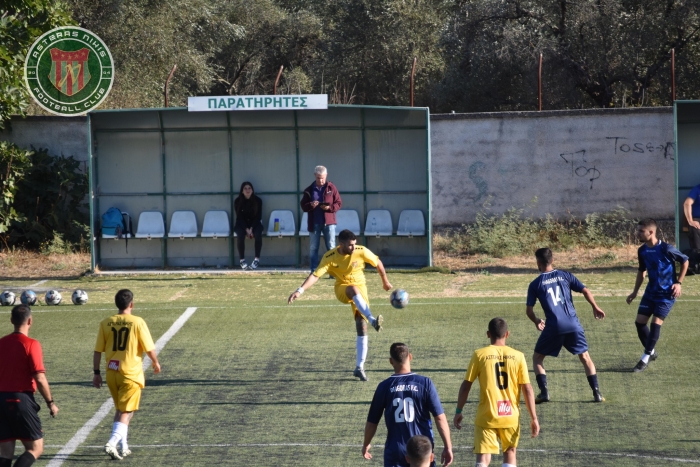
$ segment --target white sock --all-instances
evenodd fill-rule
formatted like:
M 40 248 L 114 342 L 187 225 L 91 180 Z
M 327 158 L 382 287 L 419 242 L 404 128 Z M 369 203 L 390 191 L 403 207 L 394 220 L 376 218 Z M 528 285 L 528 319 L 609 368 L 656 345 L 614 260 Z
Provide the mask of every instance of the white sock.
M 113 424 L 112 433 L 110 438 L 108 442 L 110 444 L 115 445 L 121 440 L 122 436 L 120 432 L 120 425 L 124 425 L 122 423 L 118 422 L 114 422 Z
M 357 353 L 356 362 L 356 366 L 362 369 L 364 366 L 368 350 L 368 336 L 357 336 L 356 343 L 356 349 Z
M 502 466 L 503 467 L 516 467 L 516 465 L 514 464 L 503 463 Z
M 120 429 L 120 433 L 122 437 L 121 440 L 122 449 L 124 450 L 128 449 L 127 439 L 128 429 L 128 425 L 120 423 L 119 424 L 121 425 Z
M 352 299 L 361 314 L 365 316 L 368 320 L 370 324 L 373 324 L 375 319 L 372 314 L 367 303 L 361 295 L 358 294 Z
M 649 361 L 650 357 L 651 356 L 643 352 L 642 358 L 641 356 L 641 361 L 645 363 L 646 365 Z

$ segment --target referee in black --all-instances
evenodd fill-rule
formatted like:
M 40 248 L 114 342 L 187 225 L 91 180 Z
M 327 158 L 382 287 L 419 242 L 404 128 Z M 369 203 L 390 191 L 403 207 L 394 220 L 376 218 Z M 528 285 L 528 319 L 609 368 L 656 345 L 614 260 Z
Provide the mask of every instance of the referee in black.
M 43 452 L 43 432 L 38 413 L 41 407 L 35 400 L 34 395 L 37 389 L 45 401 L 51 416 L 54 417 L 59 411 L 51 396 L 49 384 L 46 378 L 41 345 L 37 340 L 27 337 L 32 324 L 31 308 L 25 305 L 19 305 L 12 308 L 11 321 L 14 326 L 14 332 L 0 339 L 0 467 L 11 467 L 14 454 L 16 440 L 21 441 L 26 450 L 14 463 L 15 467 L 30 467 Z

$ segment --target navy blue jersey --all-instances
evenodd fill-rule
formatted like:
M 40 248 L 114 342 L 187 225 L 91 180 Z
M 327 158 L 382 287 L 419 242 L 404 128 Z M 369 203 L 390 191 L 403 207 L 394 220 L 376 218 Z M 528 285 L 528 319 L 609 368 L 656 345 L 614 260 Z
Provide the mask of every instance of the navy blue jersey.
M 429 437 L 434 446 L 431 415 L 436 416 L 444 413 L 438 394 L 431 380 L 427 377 L 412 373 L 393 375 L 378 385 L 372 401 L 367 419 L 371 423 L 378 424 L 384 414 L 387 431 L 384 454 L 384 466 L 409 466 L 405 460 L 406 450 L 406 444 L 411 437 L 419 434 Z
M 553 326 L 559 333 L 577 332 L 581 327 L 572 300 L 571 291 L 582 292 L 585 287 L 573 274 L 565 271 L 554 270 L 548 272 L 544 272 L 529 285 L 526 306 L 535 306 L 538 299 L 545 313 L 546 327 L 552 329 Z
M 671 288 L 676 279 L 675 268 L 675 262 L 684 263 L 688 261 L 688 257 L 669 244 L 659 241 L 655 246 L 650 248 L 645 243 L 638 249 L 639 271 L 647 271 L 649 281 L 645 290 L 644 296 L 652 299 L 673 300 Z

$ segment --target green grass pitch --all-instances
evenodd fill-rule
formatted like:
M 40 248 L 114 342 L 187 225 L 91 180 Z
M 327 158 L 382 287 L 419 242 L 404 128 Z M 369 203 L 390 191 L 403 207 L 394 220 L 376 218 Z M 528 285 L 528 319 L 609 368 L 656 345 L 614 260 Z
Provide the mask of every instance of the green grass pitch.
M 370 334 L 367 370 L 371 382 L 361 383 L 351 376 L 355 360 L 355 333 L 350 308 L 335 301 L 330 280 L 322 280 L 292 306 L 285 305 L 288 295 L 304 280 L 301 274 L 240 274 L 229 276 L 133 276 L 84 278 L 72 281 L 48 281 L 35 289 L 59 288 L 65 298 L 59 307 L 35 306 L 35 321 L 30 335 L 42 341 L 48 378 L 61 413 L 54 420 L 42 409 L 46 448 L 37 465 L 46 465 L 109 398 L 108 389 L 92 389 L 92 350 L 99 321 L 114 312 L 113 295 L 120 288 L 129 288 L 135 293 L 135 313 L 145 318 L 156 341 L 189 306 L 198 309 L 159 354 L 164 371 L 158 376 L 149 371 L 140 409 L 133 419 L 128 439 L 134 455 L 121 462 L 126 465 L 197 465 L 316 466 L 381 465 L 385 428 L 382 421 L 372 449 L 373 461 L 362 460 L 360 450 L 368 407 L 377 384 L 392 373 L 388 360 L 389 345 L 399 340 L 408 344 L 414 356 L 413 370 L 433 378 L 451 424 L 458 390 L 473 350 L 488 343 L 485 334 L 489 318 L 502 316 L 510 323 L 510 345 L 526 354 L 534 387 L 531 357 L 538 333 L 525 314 L 526 285 L 537 275 L 533 273 L 508 275 L 413 273 L 388 273 L 393 286 L 407 289 L 412 300 L 404 311 L 391 308 L 376 273 L 367 273 L 372 310 L 385 316 L 385 331 Z M 605 321 L 594 321 L 590 308 L 579 294 L 575 299 L 606 402 L 595 405 L 579 360 L 565 351 L 557 358 L 545 359 L 552 402 L 537 407 L 542 430 L 540 437 L 531 440 L 523 403 L 523 431 L 517 457 L 521 466 L 630 466 L 691 465 L 700 463 L 700 351 L 700 283 L 692 276 L 685 281 L 683 294 L 662 329 L 658 350 L 661 357 L 643 373 L 630 372 L 642 352 L 633 323 L 639 299 L 630 307 L 623 300 L 634 284 L 634 270 L 602 274 L 577 273 L 607 313 Z M 62 465 L 106 465 L 114 463 L 101 450 L 111 430 L 111 412 Z M 472 423 L 479 393 L 475 391 L 465 409 L 467 425 L 461 432 L 452 428 L 456 465 L 474 465 Z M 77 287 L 89 291 L 89 304 L 80 307 L 70 304 L 70 293 Z M 0 308 L 1 334 L 11 332 L 7 308 Z M 26 281 L 4 282 L 3 287 L 27 288 Z M 502 456 L 495 456 L 491 465 L 500 465 Z

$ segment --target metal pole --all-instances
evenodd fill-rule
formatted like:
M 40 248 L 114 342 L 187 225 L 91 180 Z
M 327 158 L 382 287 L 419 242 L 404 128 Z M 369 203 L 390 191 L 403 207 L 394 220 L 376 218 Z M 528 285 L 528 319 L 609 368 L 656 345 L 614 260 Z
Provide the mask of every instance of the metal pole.
M 538 103 L 539 111 L 542 111 L 542 62 L 543 58 L 542 54 L 540 54 L 539 59 L 538 80 Z
M 166 109 L 168 106 L 168 86 L 171 79 L 178 65 L 174 65 L 167 78 L 164 87 L 164 102 Z
M 278 83 L 280 79 L 284 69 L 284 66 L 280 66 L 280 68 L 274 84 L 273 93 L 275 96 L 277 93 L 277 89 Z
M 676 100 L 675 79 L 675 49 L 671 49 L 671 83 L 672 99 L 672 103 Z
M 413 107 L 414 105 L 414 77 L 417 59 L 417 57 L 414 57 L 413 62 L 411 73 L 410 82 L 410 106 Z

